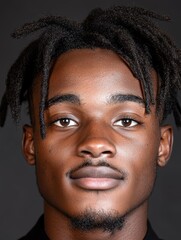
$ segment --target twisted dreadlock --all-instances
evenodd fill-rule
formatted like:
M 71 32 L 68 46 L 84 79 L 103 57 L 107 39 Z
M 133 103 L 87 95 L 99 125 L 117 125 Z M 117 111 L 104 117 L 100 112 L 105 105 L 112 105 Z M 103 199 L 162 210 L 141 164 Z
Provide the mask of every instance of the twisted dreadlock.
M 39 38 L 31 43 L 21 54 L 17 60 L 12 66 L 8 74 L 6 84 L 6 89 L 1 102 L 0 111 L 0 125 L 3 126 L 6 118 L 8 105 L 9 105 L 13 119 L 18 123 L 20 116 L 20 109 L 23 101 L 28 101 L 28 96 L 32 87 L 33 81 L 38 74 L 42 73 L 41 88 L 41 99 L 39 112 L 40 122 L 40 129 L 42 138 L 45 137 L 44 111 L 46 106 L 51 65 L 52 61 L 55 61 L 63 53 L 71 49 L 92 48 L 100 48 L 112 50 L 128 62 L 131 70 L 136 78 L 140 81 L 145 99 L 145 109 L 148 114 L 150 110 L 150 104 L 155 104 L 152 82 L 149 69 L 154 68 L 159 76 L 159 88 L 156 101 L 157 110 L 163 112 L 163 120 L 169 114 L 173 112 L 177 126 L 181 126 L 181 108 L 178 102 L 177 93 L 181 86 L 181 52 L 174 44 L 166 34 L 161 31 L 153 21 L 153 19 L 162 20 L 169 20 L 169 18 L 141 8 L 118 6 L 104 10 L 99 8 L 92 10 L 86 19 L 80 23 L 76 22 L 60 17 L 51 16 L 42 18 L 35 22 L 29 23 L 18 29 L 11 35 L 15 38 L 20 38 L 38 30 L 44 29 Z

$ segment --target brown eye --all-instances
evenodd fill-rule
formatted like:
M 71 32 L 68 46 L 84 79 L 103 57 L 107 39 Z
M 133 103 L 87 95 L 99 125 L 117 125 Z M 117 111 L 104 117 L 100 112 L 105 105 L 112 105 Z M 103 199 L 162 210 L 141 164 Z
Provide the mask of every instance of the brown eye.
M 119 120 L 114 123 L 114 126 L 127 127 L 128 128 L 129 127 L 130 128 L 135 126 L 138 125 L 138 122 L 132 119 L 126 118 L 122 118 L 124 119 Z
M 77 125 L 77 122 L 69 118 L 63 118 L 56 120 L 54 123 L 55 125 L 60 127 L 63 128 L 75 126 Z

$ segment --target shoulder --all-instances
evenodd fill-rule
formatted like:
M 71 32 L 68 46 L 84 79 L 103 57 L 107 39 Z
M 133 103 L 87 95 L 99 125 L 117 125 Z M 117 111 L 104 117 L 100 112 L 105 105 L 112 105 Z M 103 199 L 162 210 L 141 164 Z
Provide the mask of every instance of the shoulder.
M 38 221 L 32 229 L 24 236 L 17 240 L 36 240 L 34 239 L 48 240 L 48 239 L 44 231 L 44 219 L 43 214 L 39 219 Z
M 162 240 L 164 239 L 160 239 L 157 235 L 152 228 L 152 227 L 149 221 L 148 220 L 147 229 L 147 233 L 144 239 L 145 240 Z

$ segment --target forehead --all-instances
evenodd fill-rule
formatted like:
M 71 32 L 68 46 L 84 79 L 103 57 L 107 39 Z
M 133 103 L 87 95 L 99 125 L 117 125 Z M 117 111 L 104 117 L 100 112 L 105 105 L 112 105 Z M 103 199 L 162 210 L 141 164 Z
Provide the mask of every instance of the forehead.
M 100 101 L 103 95 L 104 96 L 120 92 L 124 94 L 130 94 L 138 96 L 143 98 L 143 95 L 140 83 L 133 75 L 128 65 L 123 59 L 111 50 L 101 49 L 95 48 L 97 49 L 78 49 L 69 51 L 63 54 L 58 58 L 54 64 L 49 81 L 48 98 L 51 98 L 57 95 L 67 93 L 75 93 L 83 98 L 88 98 L 89 96 L 90 101 L 96 101 L 96 96 L 97 94 Z M 153 82 L 156 82 L 156 73 L 152 70 L 152 76 Z
M 110 91 L 114 88 L 118 91 L 121 87 L 118 83 L 124 84 L 124 91 L 132 91 L 133 95 L 135 90 L 140 97 L 142 95 L 139 81 L 135 78 L 126 63 L 115 53 L 110 50 L 100 49 L 82 49 L 80 50 L 73 50 L 68 52 L 64 54 L 59 57 L 55 64 L 50 78 L 49 89 L 49 98 L 56 94 L 59 90 L 59 86 L 66 91 L 70 90 L 74 91 L 79 89 L 88 90 L 92 92 L 100 90 L 105 92 Z

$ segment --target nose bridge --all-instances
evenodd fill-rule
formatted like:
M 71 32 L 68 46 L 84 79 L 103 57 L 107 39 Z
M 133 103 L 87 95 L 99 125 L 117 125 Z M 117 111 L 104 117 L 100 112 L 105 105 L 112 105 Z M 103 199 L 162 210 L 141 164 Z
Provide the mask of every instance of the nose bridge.
M 83 130 L 82 135 L 83 136 L 78 147 L 78 151 L 79 155 L 88 157 L 111 157 L 115 155 L 116 151 L 116 150 L 115 146 L 111 138 L 111 128 L 105 124 L 101 122 L 101 123 L 97 121 L 93 121 L 88 124 L 87 124 Z
M 97 138 L 101 137 L 105 137 L 107 132 L 106 133 L 106 128 L 108 131 L 108 127 L 107 124 L 106 124 L 102 121 L 97 120 L 95 121 L 91 121 L 87 124 L 85 128 L 88 134 L 87 138 L 88 137 L 89 138 L 90 137 Z

